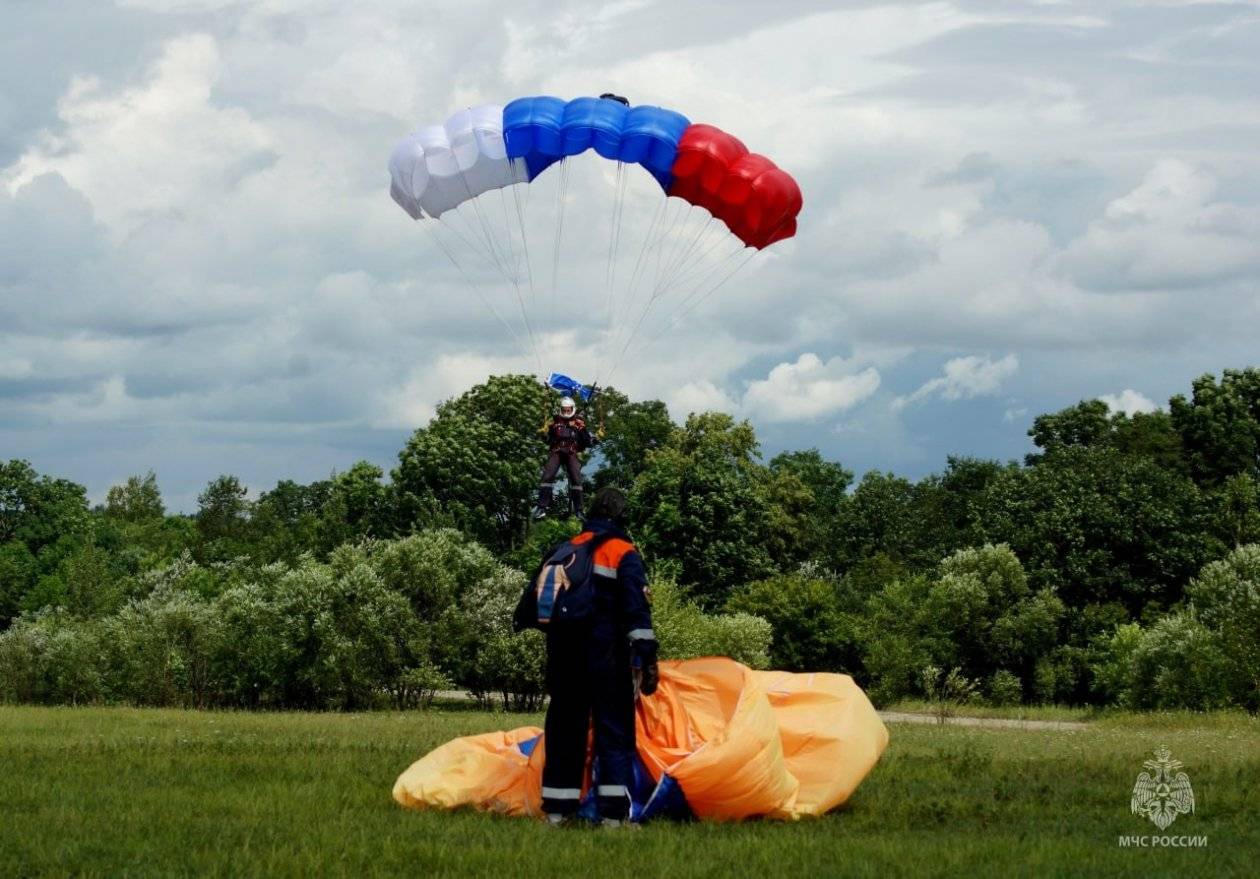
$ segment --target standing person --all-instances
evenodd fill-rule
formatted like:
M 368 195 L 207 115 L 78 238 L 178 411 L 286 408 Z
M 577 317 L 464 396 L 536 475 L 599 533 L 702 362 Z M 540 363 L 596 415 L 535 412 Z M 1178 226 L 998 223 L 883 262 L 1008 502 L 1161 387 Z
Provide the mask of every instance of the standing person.
M 626 498 L 618 489 L 605 487 L 595 496 L 585 528 L 566 545 L 579 545 L 594 540 L 591 601 L 583 619 L 557 619 L 547 626 L 546 684 L 550 699 L 545 722 L 545 759 L 542 781 L 543 809 L 550 824 L 563 823 L 578 811 L 587 751 L 588 731 L 594 729 L 594 753 L 598 760 L 597 803 L 602 825 L 615 827 L 628 821 L 635 746 L 636 673 L 639 693 L 654 694 L 658 684 L 657 649 L 647 595 L 647 577 L 641 556 L 623 529 Z M 572 591 L 575 598 L 582 587 L 576 583 Z
M 544 428 L 550 453 L 542 472 L 539 494 L 533 517 L 539 519 L 544 517 L 552 500 L 555 480 L 562 466 L 566 469 L 569 482 L 569 497 L 572 513 L 581 520 L 583 515 L 583 491 L 580 453 L 594 446 L 597 442 L 578 413 L 574 399 L 566 396 L 560 400 L 559 411 Z

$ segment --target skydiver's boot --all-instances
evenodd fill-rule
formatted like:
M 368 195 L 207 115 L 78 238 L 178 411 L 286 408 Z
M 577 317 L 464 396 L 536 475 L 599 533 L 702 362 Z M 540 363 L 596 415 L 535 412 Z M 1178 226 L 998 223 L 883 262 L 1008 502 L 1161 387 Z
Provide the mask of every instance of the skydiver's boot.
M 569 490 L 569 499 L 573 515 L 581 522 L 585 521 L 583 499 L 584 489 L 580 487 L 571 487 Z
M 536 520 L 544 518 L 552 501 L 553 493 L 553 485 L 550 483 L 541 483 L 537 503 L 532 515 L 532 518 Z

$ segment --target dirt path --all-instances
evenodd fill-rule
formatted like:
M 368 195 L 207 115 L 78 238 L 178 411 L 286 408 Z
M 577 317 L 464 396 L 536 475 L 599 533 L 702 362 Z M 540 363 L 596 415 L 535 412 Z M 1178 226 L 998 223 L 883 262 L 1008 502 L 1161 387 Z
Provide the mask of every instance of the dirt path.
M 1048 730 L 1065 731 L 1089 729 L 1089 723 L 1074 721 L 1049 721 L 953 716 L 944 719 L 944 725 L 1032 730 Z M 937 716 L 930 714 L 882 711 L 878 714 L 887 723 L 939 724 L 940 720 Z

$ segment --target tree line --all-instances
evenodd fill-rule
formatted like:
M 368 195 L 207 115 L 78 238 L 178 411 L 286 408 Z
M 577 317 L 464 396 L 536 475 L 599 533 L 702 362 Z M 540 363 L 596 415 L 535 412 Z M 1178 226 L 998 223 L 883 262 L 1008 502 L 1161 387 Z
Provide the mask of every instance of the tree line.
M 950 456 L 943 470 L 917 481 L 875 471 L 861 477 L 810 449 L 763 458 L 752 424 L 710 411 L 674 424 L 663 404 L 605 391 L 600 414 L 607 436 L 590 468 L 591 489 L 613 484 L 628 489 L 630 528 L 650 564 L 663 651 L 675 657 L 721 652 L 762 667 L 851 673 L 882 703 L 932 692 L 946 671 L 992 703 L 1051 702 L 1157 708 L 1260 707 L 1260 369 L 1201 376 L 1163 411 L 1125 415 L 1094 399 L 1036 418 L 1029 432 L 1037 450 L 1020 463 Z M 207 484 L 192 515 L 167 513 L 154 473 L 131 477 L 93 508 L 82 485 L 37 472 L 24 460 L 0 464 L 0 700 L 339 708 L 421 704 L 442 688 L 459 687 L 519 708 L 536 705 L 541 693 L 541 650 L 536 635 L 510 633 L 510 607 L 544 548 L 570 534 L 574 522 L 551 518 L 530 527 L 529 516 L 545 448 L 537 426 L 551 394 L 529 377 L 500 375 L 440 405 L 434 418 L 409 438 L 390 474 L 366 461 L 308 485 L 285 480 L 254 495 L 232 474 Z

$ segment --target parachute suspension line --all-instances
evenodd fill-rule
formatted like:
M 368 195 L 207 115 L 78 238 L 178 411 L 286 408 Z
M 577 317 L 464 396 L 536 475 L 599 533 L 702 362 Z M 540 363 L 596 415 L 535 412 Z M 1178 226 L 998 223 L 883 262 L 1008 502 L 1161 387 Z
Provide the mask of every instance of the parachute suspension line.
M 651 287 L 654 291 L 661 274 L 662 264 L 666 250 L 671 248 L 674 241 L 673 235 L 680 216 L 684 211 L 680 208 L 671 211 L 671 216 L 661 238 L 661 243 L 655 250 L 654 270 L 652 276 Z M 680 198 L 679 203 L 683 203 Z
M 676 271 L 679 263 L 683 262 L 709 227 L 712 217 L 696 232 L 687 245 L 687 235 L 678 235 L 668 246 L 670 254 L 664 261 L 663 269 L 659 264 L 651 291 L 629 335 L 617 356 L 612 369 L 616 369 L 637 336 L 653 306 L 667 292 L 669 280 Z M 689 203 L 686 209 L 675 214 L 670 226 L 671 233 L 677 225 L 678 218 L 683 217 L 683 230 L 696 207 Z
M 541 373 L 542 369 L 542 361 L 526 308 L 518 285 L 513 284 L 521 313 L 522 320 L 526 330 L 529 342 L 529 352 L 533 357 Z M 473 247 L 471 242 L 454 226 L 443 223 L 448 228 L 468 246 L 476 253 L 478 248 Z M 494 312 L 493 306 L 478 286 L 477 289 L 479 297 Z M 461 268 L 461 272 L 466 278 L 470 277 Z M 513 333 L 515 339 L 517 334 Z
M 701 245 L 701 242 L 712 229 L 724 227 L 721 222 L 713 222 L 693 244 L 692 251 L 699 251 L 697 255 L 682 261 L 677 271 L 672 274 L 663 285 L 661 297 L 674 296 L 675 291 L 688 291 L 692 284 L 703 284 L 705 279 L 717 273 L 732 254 L 742 250 L 742 246 L 727 254 L 711 259 L 715 250 L 719 250 L 727 239 L 720 233 L 714 241 Z
M 759 251 L 755 248 L 749 247 L 747 255 L 736 263 L 716 284 L 706 290 L 695 300 L 691 306 L 682 311 L 661 332 L 667 332 L 679 323 L 714 293 L 728 282 L 746 266 Z
M 633 306 L 639 295 L 639 282 L 649 270 L 648 265 L 651 259 L 647 254 L 655 248 L 656 242 L 662 237 L 665 227 L 664 220 L 669 207 L 667 198 L 659 201 L 647 230 L 644 235 L 632 272 L 625 288 L 625 301 L 618 310 L 615 301 L 609 328 L 610 350 L 615 349 L 616 344 L 625 333 L 625 323 L 633 312 Z
M 449 247 L 438 234 L 436 225 L 430 226 L 426 221 L 421 221 L 436 245 L 444 254 L 464 279 L 467 284 L 472 287 L 482 303 L 506 330 L 516 346 L 525 354 L 533 353 L 537 360 L 537 352 L 527 352 L 518 334 L 508 321 L 500 314 L 498 310 L 482 291 L 481 285 L 471 278 Z M 440 224 L 440 219 L 435 221 Z
M 629 278 L 624 287 L 624 299 L 626 304 L 620 308 L 615 295 L 610 292 L 609 324 L 606 333 L 609 343 L 609 350 L 615 347 L 616 342 L 624 331 L 622 320 L 629 315 L 629 303 L 635 296 L 637 282 L 646 266 L 648 249 L 654 241 L 664 215 L 668 199 L 664 199 L 658 202 L 643 237 Z M 599 374 L 597 370 L 595 382 L 599 382 Z
M 557 196 L 557 213 L 556 228 L 553 249 L 552 280 L 552 293 L 550 305 L 550 311 L 554 313 L 558 297 L 558 277 L 560 262 L 561 244 L 570 166 L 566 157 L 560 159 Z
M 688 315 L 741 271 L 747 264 L 759 251 L 755 248 L 744 248 L 750 252 L 730 269 L 717 283 L 707 289 L 694 303 L 690 308 L 680 312 L 647 343 L 648 348 L 662 339 Z M 610 382 L 620 362 L 620 357 L 606 380 Z M 624 347 L 629 348 L 632 337 Z
M 747 252 L 743 259 L 738 260 L 731 269 L 714 284 L 697 297 L 695 291 L 684 298 L 684 304 L 690 300 L 691 304 L 682 309 L 671 321 L 656 334 L 655 340 L 662 338 L 705 301 L 738 274 L 760 251 L 757 247 L 743 247 Z M 648 304 L 613 365 L 605 381 L 610 382 L 630 345 L 636 336 L 653 301 L 649 300 Z M 727 265 L 741 251 L 735 251 L 725 257 L 715 265 L 714 269 Z M 771 238 L 791 218 L 786 216 L 771 232 Z M 703 289 L 704 282 L 713 275 L 711 271 L 703 275 L 696 289 Z
M 434 218 L 446 228 L 452 231 L 464 244 L 468 249 L 486 263 L 491 265 L 494 261 L 493 256 L 487 249 L 480 236 L 473 229 L 466 216 L 462 215 L 457 207 L 443 212 L 442 217 Z
M 686 306 L 698 291 L 704 289 L 708 280 L 719 274 L 724 267 L 730 265 L 733 257 L 743 252 L 745 246 L 741 244 L 733 250 L 719 256 L 711 261 L 698 262 L 689 269 L 678 276 L 671 284 L 670 290 L 686 291 L 672 310 L 676 311 Z M 720 238 L 706 249 L 709 255 L 724 242 Z
M 507 257 L 502 252 L 502 247 L 497 243 L 491 224 L 481 209 L 478 198 L 474 196 L 462 168 L 459 168 L 460 178 L 469 197 L 466 203 L 471 203 L 492 256 L 496 267 L 514 291 L 533 354 L 541 375 L 543 369 L 541 357 L 520 286 L 520 276 L 514 272 L 510 273 L 505 265 Z M 506 231 L 510 241 L 510 227 Z M 506 218 L 506 207 L 504 213 Z
M 637 283 L 646 264 L 645 258 L 659 228 L 667 206 L 668 199 L 659 202 L 648 229 L 644 237 L 629 280 L 626 287 L 627 309 L 629 301 L 633 298 Z M 623 309 L 622 317 L 626 316 Z
M 651 286 L 651 292 L 643 306 L 642 310 L 621 347 L 614 361 L 608 377 L 605 381 L 609 381 L 624 358 L 630 346 L 636 337 L 653 305 L 660 295 L 660 284 L 662 273 L 662 264 L 661 253 L 668 247 L 671 251 L 671 258 L 664 260 L 667 267 L 672 260 L 672 252 L 679 245 L 676 239 L 667 244 L 663 243 L 674 231 L 678 224 L 678 220 L 684 215 L 690 215 L 694 205 L 688 203 L 686 209 L 680 209 L 674 212 L 662 237 L 662 246 L 657 249 L 657 257 L 654 276 Z M 627 312 L 627 317 L 634 312 L 632 310 Z
M 618 247 L 620 231 L 620 224 L 625 188 L 625 164 L 618 159 L 616 166 L 615 179 L 615 191 L 612 209 L 612 216 L 609 234 L 609 243 L 605 277 L 606 297 L 606 312 L 609 316 L 610 323 L 614 298 L 613 291 L 615 272 L 615 261 Z
M 691 239 L 687 246 L 681 249 L 669 265 L 664 276 L 661 280 L 656 296 L 663 296 L 673 289 L 676 280 L 683 271 L 690 266 L 688 259 L 693 254 L 701 240 L 713 225 L 713 217 L 710 218 Z
M 522 187 L 517 185 L 525 181 L 521 179 L 520 171 L 524 164 L 524 159 L 514 159 L 511 164 L 514 183 L 511 187 L 514 205 L 516 210 L 521 237 L 526 270 L 530 290 L 532 306 L 537 306 L 537 295 L 533 277 L 531 260 L 529 250 L 525 207 L 523 207 L 520 191 Z M 528 187 L 526 187 L 526 198 L 523 203 L 527 208 L 528 200 Z
M 512 275 L 515 280 L 520 278 L 520 260 L 517 255 L 513 235 L 513 229 L 508 214 L 506 197 L 503 192 L 503 188 L 499 188 L 499 192 L 507 244 L 512 267 Z
M 483 236 L 486 241 L 496 267 L 506 280 L 511 284 L 519 284 L 517 280 L 509 275 L 506 266 L 506 254 L 502 254 L 502 246 L 496 239 L 490 223 L 481 209 L 478 197 L 472 192 L 462 168 L 459 168 L 459 175 L 468 197 L 464 204 L 471 204 Z

